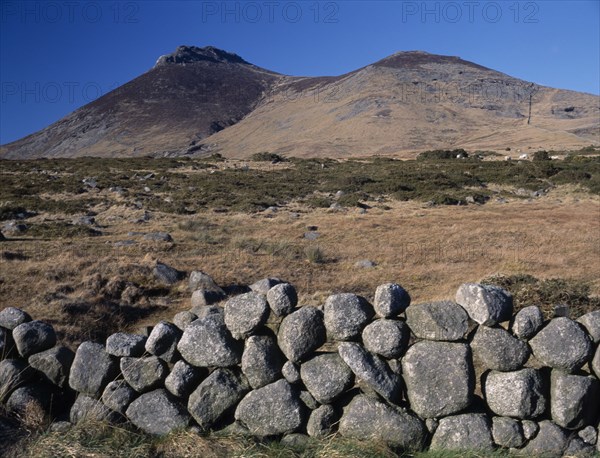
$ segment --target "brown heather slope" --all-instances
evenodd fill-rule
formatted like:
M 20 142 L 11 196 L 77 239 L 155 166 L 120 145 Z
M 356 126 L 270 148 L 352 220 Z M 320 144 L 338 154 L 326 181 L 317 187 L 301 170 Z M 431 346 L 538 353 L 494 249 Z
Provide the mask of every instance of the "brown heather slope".
M 249 64 L 236 55 L 212 48 L 179 47 L 173 54 L 161 57 L 153 69 L 39 132 L 0 148 L 0 158 L 168 155 L 186 154 L 205 155 L 217 152 L 229 157 L 244 158 L 263 151 L 302 157 L 346 157 L 379 154 L 413 158 L 417 151 L 439 148 L 459 148 L 503 151 L 509 146 L 513 155 L 537 149 L 567 150 L 600 143 L 600 96 L 539 86 L 455 57 L 434 55 L 419 51 L 398 53 L 358 70 L 336 77 L 298 77 L 284 76 Z M 531 99 L 531 118 L 528 122 Z

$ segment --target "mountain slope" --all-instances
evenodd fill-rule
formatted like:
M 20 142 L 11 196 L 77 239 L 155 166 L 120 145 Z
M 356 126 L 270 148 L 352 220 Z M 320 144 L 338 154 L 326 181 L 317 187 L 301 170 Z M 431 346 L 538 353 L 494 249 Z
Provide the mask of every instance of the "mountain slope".
M 215 152 L 234 157 L 247 157 L 255 152 L 267 151 L 296 156 L 320 156 L 339 157 L 386 154 L 410 157 L 416 151 L 435 148 L 455 148 L 499 150 L 570 149 L 600 143 L 600 98 L 593 95 L 539 86 L 455 57 L 434 55 L 418 51 L 397 53 L 373 64 L 338 77 L 294 77 L 281 75 L 249 64 L 237 55 L 211 48 L 179 47 L 174 54 L 162 56 L 150 71 L 43 130 L 1 148 L 2 157 L 78 156 L 82 155 L 123 156 L 150 154 L 210 154 Z

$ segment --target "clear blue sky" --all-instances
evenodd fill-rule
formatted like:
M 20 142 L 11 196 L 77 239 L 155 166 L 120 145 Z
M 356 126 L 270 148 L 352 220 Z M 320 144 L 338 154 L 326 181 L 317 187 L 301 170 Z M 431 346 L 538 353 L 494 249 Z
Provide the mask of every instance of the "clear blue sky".
M 68 1 L 22 1 L 0 0 L 0 144 L 13 141 L 48 125 L 88 102 L 150 69 L 160 55 L 171 52 L 179 45 L 215 46 L 238 54 L 251 63 L 282 73 L 296 75 L 335 75 L 350 71 L 402 50 L 422 50 L 432 53 L 457 56 L 535 83 L 596 94 L 600 94 L 600 1 L 458 1 L 454 2 L 390 1 L 250 1 L 232 2 L 210 1 L 118 1 L 114 0 Z

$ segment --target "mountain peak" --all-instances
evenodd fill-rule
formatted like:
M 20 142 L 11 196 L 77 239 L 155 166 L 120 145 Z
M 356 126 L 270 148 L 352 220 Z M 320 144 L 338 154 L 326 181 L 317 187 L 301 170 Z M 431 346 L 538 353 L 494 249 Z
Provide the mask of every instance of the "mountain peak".
M 250 64 L 236 54 L 225 51 L 212 46 L 203 47 L 189 46 L 183 45 L 178 47 L 174 52 L 160 57 L 157 61 L 155 67 L 160 66 L 174 64 L 183 64 L 199 62 L 228 63 Z
M 407 68 L 416 67 L 427 64 L 455 64 L 464 65 L 480 69 L 481 70 L 491 70 L 487 68 L 472 62 L 466 61 L 456 56 L 449 56 L 433 54 L 423 51 L 415 50 L 417 51 L 399 51 L 373 64 L 374 66 L 379 67 Z

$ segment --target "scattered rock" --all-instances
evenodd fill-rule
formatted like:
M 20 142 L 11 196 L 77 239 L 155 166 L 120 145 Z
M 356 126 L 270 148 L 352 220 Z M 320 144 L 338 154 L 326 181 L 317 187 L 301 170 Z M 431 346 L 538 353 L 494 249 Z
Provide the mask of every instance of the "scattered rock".
M 309 231 L 304 233 L 304 238 L 308 240 L 313 241 L 320 237 L 321 234 L 319 232 L 313 231 Z
M 319 438 L 330 436 L 333 432 L 333 427 L 338 418 L 335 409 L 330 405 L 322 405 L 311 412 L 306 428 L 308 436 Z
M 217 303 L 221 301 L 225 298 L 225 295 L 218 292 L 202 289 L 197 289 L 192 293 L 191 300 L 191 306 L 194 307 L 209 306 L 213 304 Z
M 316 308 L 310 307 L 303 307 L 298 310 L 288 315 L 283 319 L 279 328 L 278 337 L 278 344 L 285 356 L 292 362 L 299 362 L 308 356 L 326 342 L 326 331 L 322 312 Z
M 233 338 L 223 322 L 219 320 L 217 314 L 217 319 L 210 316 L 197 320 L 190 324 L 185 330 L 177 347 L 180 353 L 187 362 L 194 366 L 201 367 L 225 367 L 237 365 L 241 362 L 242 350 L 241 345 L 236 342 Z
M 454 341 L 462 339 L 468 330 L 468 316 L 465 310 L 459 305 L 450 301 L 440 301 L 436 302 L 417 304 L 413 305 L 406 310 L 407 324 L 416 337 L 429 340 L 446 341 Z
M 519 421 L 508 417 L 494 417 L 492 420 L 492 435 L 495 443 L 500 446 L 506 448 L 521 448 L 525 442 L 525 438 L 523 433 L 523 429 Z
M 267 292 L 267 301 L 273 313 L 278 316 L 286 316 L 293 312 L 297 304 L 298 300 L 296 289 L 290 283 L 281 283 L 276 285 Z
M 372 268 L 376 266 L 376 263 L 372 261 L 367 259 L 363 259 L 356 262 L 354 265 L 357 268 L 367 269 Z
M 266 322 L 269 314 L 269 307 L 264 295 L 255 292 L 251 292 L 230 298 L 227 302 L 224 308 L 224 312 L 225 324 L 235 339 L 241 339 L 247 337 Z
M 188 286 L 189 290 L 193 292 L 199 290 L 203 290 L 209 292 L 213 292 L 223 297 L 226 295 L 223 289 L 217 285 L 213 278 L 209 275 L 201 271 L 192 271 L 190 274 Z
M 143 236 L 143 239 L 151 241 L 162 242 L 173 242 L 173 238 L 172 237 L 169 233 L 163 232 L 154 232 L 152 233 L 148 233 Z
M 493 286 L 470 283 L 466 283 L 460 286 L 456 294 L 456 302 L 466 310 L 470 318 L 481 325 L 491 326 L 510 319 L 512 314 L 513 306 L 513 302 L 512 295 L 507 291 L 501 288 Z
M 300 370 L 297 365 L 290 361 L 286 361 L 282 368 L 282 374 L 287 381 L 291 384 L 296 384 L 301 382 Z
M 484 380 L 482 389 L 489 408 L 498 415 L 523 419 L 533 419 L 545 413 L 547 400 L 546 391 L 541 374 L 537 369 L 526 368 L 512 372 L 503 372 L 491 371 Z
M 0 327 L 7 329 L 12 331 L 18 326 L 24 323 L 32 321 L 31 317 L 24 311 L 14 307 L 8 307 L 0 311 Z
M 363 440 L 378 440 L 383 441 L 394 447 L 400 447 L 407 450 L 420 450 L 425 443 L 427 432 L 424 423 L 415 416 L 401 409 L 392 407 L 362 394 L 354 397 L 344 412 L 339 425 L 339 433 L 343 436 Z
M 70 369 L 75 356 L 73 351 L 63 346 L 58 346 L 43 352 L 31 355 L 28 360 L 30 366 L 44 375 L 44 378 L 51 383 L 62 388 L 67 387 Z
M 172 285 L 184 279 L 185 277 L 185 272 L 180 271 L 161 262 L 157 262 L 153 270 L 153 274 L 156 279 L 160 282 L 166 285 Z
M 154 355 L 150 357 L 144 357 L 140 358 L 126 357 L 121 358 L 120 363 L 121 371 L 125 380 L 132 388 L 141 393 L 157 388 L 167 376 L 168 370 L 166 363 Z
M 284 359 L 274 337 L 267 335 L 255 335 L 246 339 L 241 362 L 241 368 L 249 383 L 254 390 L 273 382 L 281 376 L 281 370 L 284 363 Z
M 544 365 L 570 372 L 580 368 L 592 356 L 592 343 L 589 337 L 579 324 L 566 317 L 553 318 L 541 331 L 539 331 L 529 342 L 534 355 L 537 359 L 541 361 Z
M 283 379 L 248 393 L 239 403 L 235 412 L 235 418 L 243 424 L 256 436 L 268 436 L 291 433 L 300 428 L 304 418 L 304 409 L 298 393 L 286 380 Z
M 249 286 L 250 290 L 254 292 L 259 294 L 266 295 L 271 288 L 278 284 L 282 283 L 282 280 L 275 278 L 266 278 L 258 281 Z
M 9 221 L 2 226 L 2 233 L 9 235 L 17 235 L 22 234 L 30 228 L 26 224 L 15 222 L 17 221 Z
M 422 418 L 430 418 L 450 415 L 458 412 L 469 406 L 472 401 L 475 382 L 470 350 L 468 345 L 460 343 L 422 341 L 411 346 L 402 360 L 402 367 L 403 375 L 407 388 L 407 395 L 412 409 Z
M 430 450 L 478 450 L 491 451 L 494 447 L 489 419 L 483 414 L 461 414 L 440 419 L 439 424 L 432 438 Z
M 324 316 L 325 326 L 328 334 L 333 340 L 342 341 L 352 340 L 357 338 L 374 314 L 372 307 L 362 298 L 350 293 L 343 293 L 329 296 L 326 301 L 324 307 Z
M 121 414 L 125 414 L 126 409 L 139 394 L 123 380 L 111 381 L 106 387 L 101 397 L 101 399 L 105 406 Z
M 185 361 L 181 360 L 176 362 L 171 371 L 165 380 L 165 388 L 172 394 L 178 397 L 187 398 L 197 385 L 200 380 L 204 377 L 205 371 L 204 369 L 195 367 L 188 364 Z
M 385 319 L 379 319 L 374 321 L 365 327 L 362 333 L 362 338 L 365 348 L 372 353 L 374 353 L 390 359 L 399 358 L 407 349 L 410 337 L 410 330 L 406 323 L 397 320 Z
M 330 404 L 353 384 L 353 374 L 350 368 L 337 353 L 329 353 L 315 356 L 301 365 L 300 375 L 305 386 L 318 402 L 322 404 Z
M 568 437 L 564 430 L 548 420 L 539 422 L 539 430 L 536 436 L 523 448 L 519 451 L 527 456 L 537 456 L 541 455 L 545 457 L 561 457 L 567 445 Z
M 106 353 L 102 345 L 91 342 L 82 342 L 77 350 L 71 368 L 69 379 L 69 385 L 74 390 L 94 398 L 99 398 L 107 384 L 111 381 L 115 379 L 119 371 L 117 359 Z
M 600 413 L 600 383 L 595 377 L 591 376 L 575 375 L 567 374 L 557 370 L 552 370 L 551 377 L 551 384 L 550 399 L 552 420 L 561 427 L 568 429 L 579 429 L 585 426 L 596 424 L 599 419 Z
M 56 335 L 52 326 L 41 321 L 30 321 L 18 325 L 13 329 L 12 336 L 20 355 L 27 358 L 33 354 L 38 353 L 53 347 L 56 343 Z
M 592 340 L 596 344 L 600 342 L 600 310 L 595 310 L 584 315 L 580 317 L 577 321 L 584 326 L 590 336 Z
M 106 352 L 111 355 L 119 357 L 141 357 L 145 351 L 145 346 L 147 339 L 145 336 L 125 333 L 115 333 L 108 337 L 106 343 Z
M 171 323 L 165 321 L 161 321 L 154 327 L 147 340 L 145 346 L 147 352 L 158 357 L 163 360 L 169 363 L 173 363 L 177 357 L 177 353 L 176 352 L 178 343 L 182 335 L 182 331 L 178 327 Z
M 410 304 L 411 300 L 410 296 L 406 290 L 399 285 L 394 283 L 386 283 L 377 287 L 374 300 L 374 308 L 377 315 L 386 318 L 394 317 L 404 312 Z
M 130 404 L 126 411 L 127 418 L 137 427 L 146 433 L 156 435 L 166 435 L 174 430 L 186 427 L 190 419 L 188 412 L 164 389 L 159 389 L 140 396 Z
M 530 356 L 530 349 L 527 343 L 514 337 L 508 332 L 502 328 L 495 328 L 484 326 L 479 326 L 471 343 L 471 347 L 474 355 L 486 368 L 499 371 L 514 371 L 522 367 Z
M 540 309 L 536 306 L 528 306 L 518 311 L 512 320 L 510 328 L 514 335 L 520 339 L 527 340 L 535 335 L 543 325 L 543 315 Z

